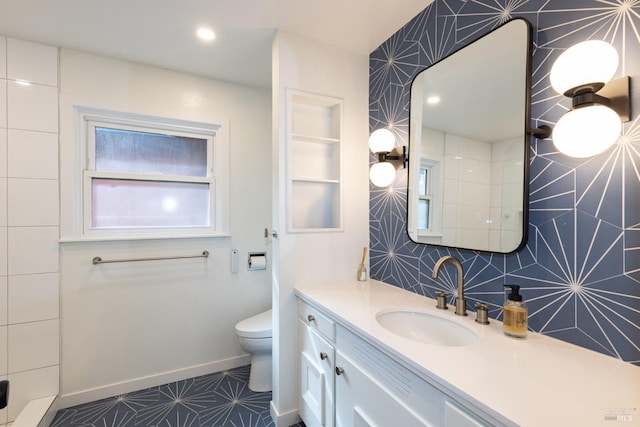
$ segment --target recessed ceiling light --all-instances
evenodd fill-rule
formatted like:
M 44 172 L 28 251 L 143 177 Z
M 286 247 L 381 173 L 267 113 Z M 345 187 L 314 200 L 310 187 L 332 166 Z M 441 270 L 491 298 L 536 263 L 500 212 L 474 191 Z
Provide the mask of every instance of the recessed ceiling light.
M 215 39 L 215 33 L 211 30 L 207 28 L 202 27 L 197 29 L 196 33 L 199 38 L 204 41 L 211 41 Z
M 436 95 L 432 95 L 434 96 L 429 96 L 426 100 L 427 103 L 430 104 L 434 105 L 439 103 L 440 101 L 440 97 Z

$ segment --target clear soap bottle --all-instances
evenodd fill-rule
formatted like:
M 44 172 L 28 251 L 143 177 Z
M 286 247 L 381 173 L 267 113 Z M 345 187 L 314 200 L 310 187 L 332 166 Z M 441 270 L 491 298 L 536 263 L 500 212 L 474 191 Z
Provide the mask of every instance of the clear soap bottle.
M 504 289 L 510 289 L 503 307 L 503 330 L 506 335 L 518 338 L 525 338 L 527 334 L 528 324 L 528 311 L 522 297 L 519 293 L 520 285 L 505 285 Z

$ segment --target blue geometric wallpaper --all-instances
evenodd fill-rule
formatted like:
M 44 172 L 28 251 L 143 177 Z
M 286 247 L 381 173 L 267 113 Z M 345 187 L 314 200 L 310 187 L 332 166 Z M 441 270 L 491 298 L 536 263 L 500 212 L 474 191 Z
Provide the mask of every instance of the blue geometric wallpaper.
M 529 235 L 527 245 L 517 253 L 506 255 L 414 244 L 408 237 L 406 220 L 407 202 L 407 170 L 400 171 L 394 183 L 388 188 L 370 187 L 370 268 L 372 277 L 423 295 L 434 297 L 434 290 L 445 289 L 455 298 L 455 269 L 445 268 L 436 283 L 430 278 L 435 262 L 444 255 L 454 255 L 463 263 L 466 295 L 470 309 L 476 301 L 489 303 L 491 317 L 501 320 L 504 297 L 503 284 L 520 284 L 530 312 L 529 329 L 640 365 L 640 126 L 637 111 L 640 107 L 640 0 L 436 0 L 370 55 L 370 131 L 390 126 L 400 146 L 408 144 L 410 83 L 417 73 L 512 18 L 525 17 L 533 26 L 532 93 L 532 126 L 553 125 L 570 107 L 570 100 L 555 93 L 549 82 L 549 73 L 554 60 L 566 49 L 579 41 L 601 39 L 612 43 L 621 55 L 617 76 L 630 75 L 632 88 L 632 120 L 624 124 L 622 137 L 612 148 L 597 156 L 586 159 L 574 159 L 557 152 L 550 140 L 531 140 Z

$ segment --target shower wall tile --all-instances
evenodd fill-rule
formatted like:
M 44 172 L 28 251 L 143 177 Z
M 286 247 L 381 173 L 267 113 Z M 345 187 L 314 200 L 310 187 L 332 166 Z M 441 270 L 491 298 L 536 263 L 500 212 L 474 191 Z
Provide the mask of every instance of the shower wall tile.
M 13 178 L 25 178 L 58 179 L 58 135 L 54 133 L 9 129 L 7 133 L 7 155 L 11 160 L 7 167 L 7 171 L 6 175 Z M 34 157 L 33 153 L 39 153 Z
M 57 86 L 58 76 L 58 49 L 53 47 L 37 43 L 11 38 L 7 38 L 6 43 L 7 72 L 7 78 L 13 80 L 20 80 L 42 85 Z
M 59 363 L 59 320 L 50 320 L 17 324 L 8 326 L 8 370 L 10 374 L 13 373 L 36 369 L 56 365 Z
M 0 77 L 0 128 L 7 128 L 7 97 L 8 99 L 7 90 L 7 80 Z
M 22 179 L 8 178 L 8 198 L 5 190 L 4 199 L 8 201 L 8 226 L 57 226 L 59 223 L 58 180 L 30 179 Z M 2 200 L 2 191 L 0 191 L 0 200 Z M 0 224 L 2 224 L 2 215 L 0 215 Z
M 6 376 L 8 372 L 8 368 L 7 359 L 8 355 L 7 346 L 8 341 L 7 337 L 7 333 L 8 327 L 6 326 L 0 326 L 0 377 Z
M 21 372 L 7 375 L 11 385 L 11 397 L 8 409 L 8 420 L 13 421 L 29 401 L 35 399 L 58 394 L 59 390 L 59 366 L 48 367 Z
M 8 133 L 7 129 L 0 127 L 0 177 L 7 177 L 8 166 L 7 162 L 8 150 Z
M 8 323 L 13 324 L 31 322 L 42 320 L 55 319 L 59 317 L 59 273 L 28 275 L 9 276 L 8 281 Z
M 6 276 L 8 272 L 8 258 L 7 254 L 8 238 L 8 227 L 0 227 L 0 276 Z
M 7 186 L 7 178 L 0 178 L 0 207 L 5 207 L 4 209 L 0 209 L 0 227 L 5 227 L 8 225 L 7 216 L 7 209 L 6 209 L 8 201 Z
M 56 87 L 34 84 L 22 84 L 18 82 L 9 80 L 7 84 L 8 110 L 8 128 L 30 130 L 48 132 L 58 132 L 58 91 Z
M 0 79 L 2 79 L 6 78 L 7 59 L 6 58 L 6 48 L 7 38 L 4 36 L 0 36 Z
M 32 274 L 57 272 L 59 267 L 59 253 L 58 249 L 59 227 L 9 227 L 8 232 L 8 275 Z
M 11 381 L 11 399 L 8 409 L 0 411 L 0 424 L 13 421 L 29 400 L 58 393 L 59 383 L 59 259 L 58 238 L 59 234 L 58 183 L 58 49 L 30 42 L 0 37 L 0 282 L 5 289 L 4 301 L 0 297 L 0 310 L 8 323 L 0 333 L 0 366 Z M 21 84 L 18 80 L 30 81 L 29 85 Z
M 0 326 L 8 325 L 8 293 L 7 276 L 0 276 Z M 0 351 L 1 353 L 3 347 L 0 346 Z M 0 339 L 0 345 L 4 344 Z

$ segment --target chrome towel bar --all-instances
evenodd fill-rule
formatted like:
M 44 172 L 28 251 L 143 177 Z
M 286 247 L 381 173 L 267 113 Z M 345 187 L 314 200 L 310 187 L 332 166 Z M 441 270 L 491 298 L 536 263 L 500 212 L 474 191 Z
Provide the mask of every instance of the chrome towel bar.
M 201 255 L 181 256 L 158 257 L 150 258 L 138 258 L 130 259 L 108 260 L 104 260 L 100 257 L 97 256 L 92 259 L 92 263 L 95 265 L 99 264 L 112 263 L 130 262 L 147 261 L 168 260 L 175 259 L 198 258 L 208 258 L 209 252 L 205 250 Z

